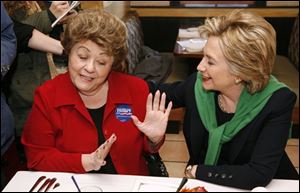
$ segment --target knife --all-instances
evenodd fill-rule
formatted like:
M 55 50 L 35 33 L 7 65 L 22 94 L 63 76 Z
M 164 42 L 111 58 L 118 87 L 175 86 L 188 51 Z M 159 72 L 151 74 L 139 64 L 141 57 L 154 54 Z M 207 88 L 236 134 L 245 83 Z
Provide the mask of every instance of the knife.
M 38 192 L 41 192 L 44 188 L 50 181 L 50 178 L 48 178 L 42 185 L 38 190 Z
M 36 187 L 42 180 L 46 178 L 46 176 L 42 176 L 38 178 L 38 179 L 29 191 L 29 192 L 33 192 L 33 191 Z
M 188 179 L 185 177 L 184 176 L 179 186 L 176 191 L 176 192 L 180 192 L 181 188 L 187 183 Z
M 46 186 L 45 192 L 47 192 L 51 186 L 55 183 L 56 179 L 57 178 L 52 178 L 50 181 L 50 182 L 47 187 Z

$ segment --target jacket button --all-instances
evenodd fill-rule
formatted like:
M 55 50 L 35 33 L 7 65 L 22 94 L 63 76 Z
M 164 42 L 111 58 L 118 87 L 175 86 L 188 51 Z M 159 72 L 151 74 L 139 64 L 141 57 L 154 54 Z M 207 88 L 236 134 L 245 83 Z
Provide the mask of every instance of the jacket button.
M 208 172 L 208 177 L 211 178 L 212 177 L 212 173 L 210 172 Z
M 226 178 L 226 174 L 221 174 L 221 178 L 223 179 Z
M 228 177 L 229 179 L 233 179 L 231 178 L 234 176 L 230 175 Z
M 216 178 L 220 175 L 217 173 L 213 176 Z

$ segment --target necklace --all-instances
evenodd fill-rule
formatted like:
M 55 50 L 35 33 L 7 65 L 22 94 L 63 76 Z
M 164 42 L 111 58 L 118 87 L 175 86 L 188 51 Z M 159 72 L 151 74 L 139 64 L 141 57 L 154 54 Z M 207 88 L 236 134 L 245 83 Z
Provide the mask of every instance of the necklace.
M 221 110 L 226 113 L 231 113 L 229 112 L 225 109 L 221 100 L 221 96 L 219 93 L 218 98 L 218 104 Z

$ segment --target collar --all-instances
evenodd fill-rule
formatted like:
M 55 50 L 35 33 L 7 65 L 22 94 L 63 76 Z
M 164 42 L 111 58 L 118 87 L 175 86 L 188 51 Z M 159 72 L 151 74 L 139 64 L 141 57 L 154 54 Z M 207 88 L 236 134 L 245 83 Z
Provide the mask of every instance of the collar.
M 56 108 L 61 106 L 70 105 L 78 106 L 79 105 L 84 105 L 82 100 L 76 88 L 71 81 L 69 73 L 67 71 L 67 73 L 60 75 L 53 80 L 58 82 L 55 83 L 58 85 L 56 90 L 54 102 Z M 108 93 L 107 106 L 110 106 L 110 104 L 114 106 L 114 104 L 132 104 L 132 97 L 130 94 L 130 92 L 127 87 L 126 84 L 125 76 L 121 73 L 117 72 L 111 72 L 108 77 L 108 81 L 109 87 Z

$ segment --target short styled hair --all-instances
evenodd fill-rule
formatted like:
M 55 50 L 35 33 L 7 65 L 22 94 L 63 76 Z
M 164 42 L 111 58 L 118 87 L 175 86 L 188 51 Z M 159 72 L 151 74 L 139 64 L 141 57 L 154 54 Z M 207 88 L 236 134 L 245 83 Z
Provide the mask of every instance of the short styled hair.
M 101 10 L 84 10 L 74 17 L 70 19 L 66 26 L 65 30 L 62 37 L 62 44 L 64 48 L 66 54 L 69 54 L 73 46 L 77 43 L 83 40 L 90 40 L 102 47 L 106 51 L 108 55 L 113 57 L 114 61 L 112 69 L 116 71 L 123 71 L 124 69 L 123 63 L 126 57 L 128 48 L 126 43 L 127 37 L 127 32 L 125 24 L 121 20 L 115 16 L 105 11 Z
M 243 81 L 249 93 L 253 94 L 265 88 L 269 80 L 275 60 L 276 52 L 276 33 L 271 24 L 267 22 L 264 18 L 256 14 L 239 9 L 237 9 L 223 16 L 214 17 L 210 19 L 206 19 L 205 24 L 199 27 L 199 33 L 202 38 L 207 38 L 211 36 L 217 37 L 220 39 L 219 43 L 228 64 L 230 73 L 241 78 Z

